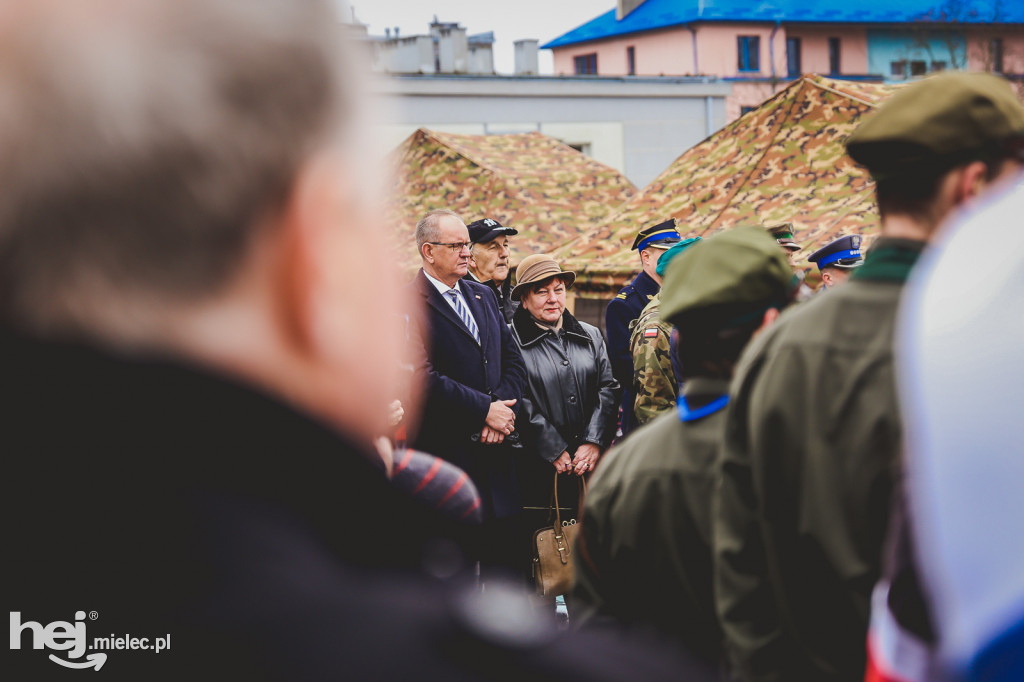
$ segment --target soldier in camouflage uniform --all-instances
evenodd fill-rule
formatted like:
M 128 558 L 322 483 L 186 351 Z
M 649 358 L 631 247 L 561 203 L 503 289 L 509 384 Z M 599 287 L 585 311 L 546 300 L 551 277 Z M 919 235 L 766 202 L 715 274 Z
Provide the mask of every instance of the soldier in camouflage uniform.
M 633 391 L 633 364 L 629 346 L 630 332 L 630 323 L 638 318 L 645 307 L 660 290 L 661 278 L 656 272 L 657 260 L 663 252 L 680 241 L 675 218 L 641 230 L 637 235 L 630 250 L 639 251 L 643 268 L 632 282 L 622 289 L 607 306 L 605 330 L 608 343 L 608 351 L 615 378 L 623 388 L 621 408 L 620 428 L 623 436 L 636 426 L 633 410 L 635 398 Z
M 644 309 L 632 328 L 630 347 L 634 367 L 633 388 L 635 394 L 634 411 L 638 426 L 646 423 L 659 414 L 674 407 L 679 387 L 679 371 L 673 359 L 672 326 L 660 319 L 660 291 Z M 701 239 L 696 237 L 678 243 L 660 255 L 655 273 L 662 277 L 668 265 L 677 255 Z

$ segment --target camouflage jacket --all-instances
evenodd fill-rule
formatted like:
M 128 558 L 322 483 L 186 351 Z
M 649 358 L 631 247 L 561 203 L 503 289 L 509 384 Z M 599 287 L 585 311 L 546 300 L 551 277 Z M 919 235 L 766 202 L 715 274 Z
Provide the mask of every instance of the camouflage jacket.
M 635 394 L 634 413 L 639 424 L 644 424 L 660 414 L 673 408 L 678 394 L 679 386 L 671 358 L 670 341 L 672 325 L 661 321 L 659 313 L 660 293 L 652 299 L 632 326 L 629 348 L 633 361 L 633 390 Z

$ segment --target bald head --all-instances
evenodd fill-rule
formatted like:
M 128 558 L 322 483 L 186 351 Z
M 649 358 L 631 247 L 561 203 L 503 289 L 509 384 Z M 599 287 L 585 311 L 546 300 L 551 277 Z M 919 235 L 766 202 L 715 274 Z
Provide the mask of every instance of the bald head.
M 137 314 L 157 304 L 166 310 L 216 295 L 230 280 L 254 238 L 284 204 L 299 168 L 332 136 L 346 109 L 338 68 L 336 18 L 328 0 L 82 0 L 75 2 L 36 0 L 30 3 L 5 3 L 0 13 L 0 270 L 0 317 L 10 323 L 37 331 L 84 329 L 131 309 Z

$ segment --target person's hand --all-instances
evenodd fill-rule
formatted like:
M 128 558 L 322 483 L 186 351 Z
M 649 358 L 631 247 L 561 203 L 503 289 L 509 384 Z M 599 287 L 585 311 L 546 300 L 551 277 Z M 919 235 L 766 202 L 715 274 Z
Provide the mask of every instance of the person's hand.
M 389 406 L 389 411 L 388 422 L 390 426 L 397 426 L 402 420 L 404 416 L 404 408 L 400 400 L 394 400 Z
M 505 437 L 504 434 L 498 432 L 486 425 L 481 432 L 480 437 L 480 442 L 484 444 L 497 444 L 502 443 Z
M 500 400 L 492 402 L 490 406 L 485 420 L 486 426 L 503 435 L 510 435 L 514 430 L 515 414 L 510 408 L 518 401 L 514 400 Z
M 591 443 L 584 443 L 576 450 L 575 457 L 572 463 L 574 472 L 577 476 L 581 476 L 585 473 L 592 471 L 595 467 L 600 454 L 600 450 L 598 446 Z
M 572 467 L 572 461 L 568 452 L 564 450 L 559 457 L 553 462 L 553 464 L 558 474 L 569 472 Z

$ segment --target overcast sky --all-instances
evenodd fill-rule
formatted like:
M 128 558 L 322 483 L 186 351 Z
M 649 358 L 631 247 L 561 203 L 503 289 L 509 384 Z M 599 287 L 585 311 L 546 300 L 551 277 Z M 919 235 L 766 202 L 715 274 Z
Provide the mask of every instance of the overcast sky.
M 384 35 L 384 29 L 398 27 L 402 35 L 427 34 L 434 15 L 442 22 L 457 22 L 466 28 L 469 35 L 491 31 L 495 33 L 494 56 L 495 69 L 500 73 L 512 73 L 514 69 L 514 40 L 536 38 L 542 44 L 615 7 L 617 0 L 464 0 L 348 0 L 358 20 L 368 25 L 371 35 Z M 549 74 L 553 72 L 550 50 L 540 50 L 540 73 Z

